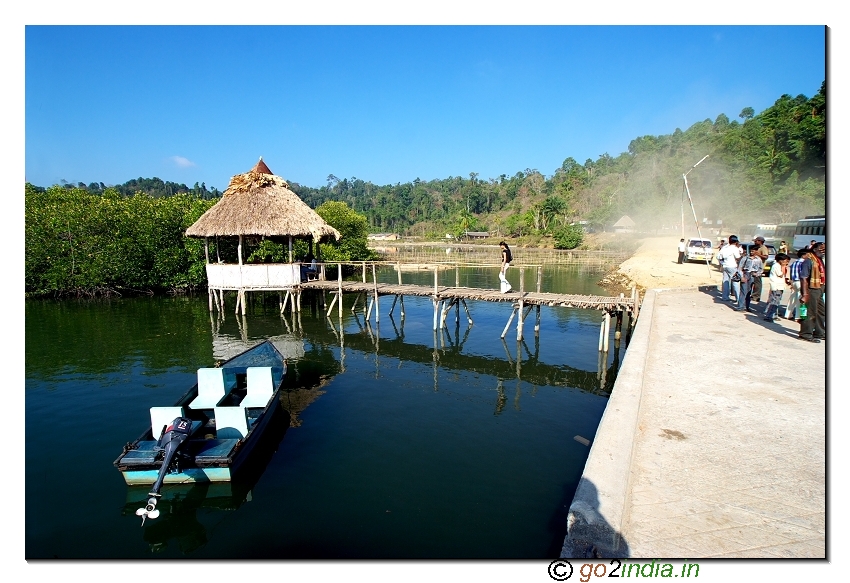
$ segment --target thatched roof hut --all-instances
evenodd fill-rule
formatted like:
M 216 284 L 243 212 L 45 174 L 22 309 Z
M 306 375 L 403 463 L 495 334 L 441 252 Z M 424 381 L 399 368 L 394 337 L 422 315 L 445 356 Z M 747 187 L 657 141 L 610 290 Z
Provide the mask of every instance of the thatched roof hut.
M 340 233 L 328 224 L 290 189 L 288 183 L 282 178 L 273 174 L 261 158 L 249 172 L 233 176 L 221 199 L 185 231 L 188 237 L 253 236 L 311 238 L 317 242 L 332 237 L 339 241 Z

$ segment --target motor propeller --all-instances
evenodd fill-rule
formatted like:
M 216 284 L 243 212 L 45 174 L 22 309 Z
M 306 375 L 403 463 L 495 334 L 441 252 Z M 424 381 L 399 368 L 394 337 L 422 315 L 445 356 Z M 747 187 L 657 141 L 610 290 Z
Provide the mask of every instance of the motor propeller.
M 188 438 L 192 428 L 192 421 L 184 417 L 176 417 L 169 426 L 164 427 L 156 446 L 156 450 L 164 452 L 163 461 L 157 478 L 149 494 L 149 498 L 145 507 L 137 509 L 136 515 L 142 516 L 142 527 L 146 518 L 155 519 L 161 514 L 156 507 L 158 500 L 161 496 L 160 492 L 166 475 L 169 471 L 172 463 L 179 449 Z

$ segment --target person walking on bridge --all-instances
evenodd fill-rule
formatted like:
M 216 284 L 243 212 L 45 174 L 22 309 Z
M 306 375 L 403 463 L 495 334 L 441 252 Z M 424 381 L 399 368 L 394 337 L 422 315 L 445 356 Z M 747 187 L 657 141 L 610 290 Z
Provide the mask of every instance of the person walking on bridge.
M 499 244 L 501 251 L 501 265 L 499 277 L 501 284 L 501 293 L 507 293 L 511 291 L 511 287 L 506 278 L 506 272 L 509 267 L 512 260 L 512 254 L 506 242 L 502 241 Z

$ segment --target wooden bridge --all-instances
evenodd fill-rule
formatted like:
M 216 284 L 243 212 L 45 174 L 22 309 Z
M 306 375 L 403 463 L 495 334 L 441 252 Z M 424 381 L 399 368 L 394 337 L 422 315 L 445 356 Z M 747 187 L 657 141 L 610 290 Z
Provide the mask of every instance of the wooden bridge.
M 355 311 L 361 299 L 369 321 L 373 310 L 376 325 L 380 320 L 379 302 L 381 297 L 394 296 L 389 314 L 400 304 L 401 318 L 405 317 L 404 296 L 430 297 L 434 306 L 433 330 L 446 327 L 446 318 L 454 307 L 456 320 L 462 304 L 469 324 L 473 323 L 466 301 L 511 302 L 513 309 L 501 337 L 505 337 L 513 319 L 517 317 L 517 340 L 522 340 L 524 323 L 533 308 L 536 312 L 535 335 L 539 333 L 541 306 L 593 309 L 604 312 L 600 338 L 600 350 L 607 350 L 608 332 L 612 315 L 616 317 L 616 338 L 619 338 L 624 314 L 629 314 L 629 331 L 633 328 L 639 309 L 637 290 L 633 288 L 629 298 L 620 293 L 620 297 L 541 292 L 542 266 L 536 266 L 537 274 L 536 291 L 528 291 L 524 289 L 526 267 L 520 267 L 520 289 L 502 293 L 498 290 L 463 287 L 459 286 L 459 265 L 434 264 L 418 266 L 418 270 L 434 270 L 434 286 L 402 284 L 402 272 L 410 270 L 411 265 L 390 262 L 398 274 L 398 283 L 377 282 L 376 265 L 381 266 L 383 262 L 356 262 L 356 266 L 362 269 L 362 281 L 342 280 L 343 265 L 352 263 L 335 263 L 321 264 L 315 280 L 295 282 L 285 286 L 266 286 L 254 280 L 250 286 L 221 288 L 210 281 L 210 309 L 216 306 L 223 310 L 223 299 L 219 292 L 229 289 L 237 291 L 237 312 L 245 313 L 245 296 L 247 292 L 276 290 L 285 293 L 279 305 L 282 313 L 289 303 L 291 311 L 300 311 L 301 292 L 309 290 L 331 293 L 334 297 L 326 309 L 329 316 L 336 304 L 340 319 L 343 311 L 342 300 L 343 294 L 357 294 L 350 311 Z M 439 285 L 439 272 L 454 268 L 456 274 L 456 286 Z M 336 266 L 337 280 L 326 280 L 325 267 Z M 367 272 L 371 270 L 371 281 L 367 281 Z M 242 265 L 242 270 L 254 266 Z

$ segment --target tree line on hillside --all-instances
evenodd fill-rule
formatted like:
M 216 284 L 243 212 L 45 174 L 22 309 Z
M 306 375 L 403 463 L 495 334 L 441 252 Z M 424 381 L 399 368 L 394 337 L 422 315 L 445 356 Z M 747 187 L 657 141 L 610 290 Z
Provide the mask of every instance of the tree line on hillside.
M 222 192 L 215 187 L 207 188 L 205 184 L 196 182 L 192 188 L 182 183 L 177 183 L 163 180 L 157 177 L 151 178 L 144 178 L 140 177 L 118 185 L 107 185 L 102 182 L 93 182 L 87 185 L 83 182 L 73 183 L 64 180 L 60 181 L 60 186 L 66 190 L 77 189 L 83 190 L 93 194 L 100 194 L 105 192 L 109 189 L 123 196 L 132 196 L 138 193 L 143 193 L 155 198 L 167 197 L 182 194 L 188 194 L 204 200 L 221 198 Z M 45 188 L 40 186 L 30 185 L 35 192 L 45 192 Z
M 749 106 L 739 113 L 740 122 L 722 114 L 696 123 L 684 131 L 678 128 L 671 134 L 637 137 L 617 158 L 604 153 L 595 160 L 587 159 L 582 165 L 570 156 L 549 176 L 534 168 L 483 180 L 477 173 L 440 179 L 379 186 L 355 177 L 342 179 L 329 174 L 326 185 L 316 188 L 293 184 L 293 189 L 312 207 L 329 200 L 342 201 L 367 217 L 371 231 L 441 237 L 446 232 L 488 230 L 499 236 L 519 236 L 535 233 L 566 237 L 569 226 L 582 221 L 599 229 L 610 225 L 623 215 L 628 215 L 645 231 L 679 223 L 684 190 L 683 174 L 707 154 L 709 158 L 687 177 L 696 211 L 704 217 L 731 225 L 753 222 L 789 222 L 807 214 L 822 213 L 825 208 L 826 92 L 824 82 L 814 97 L 782 95 L 773 105 L 757 115 Z

